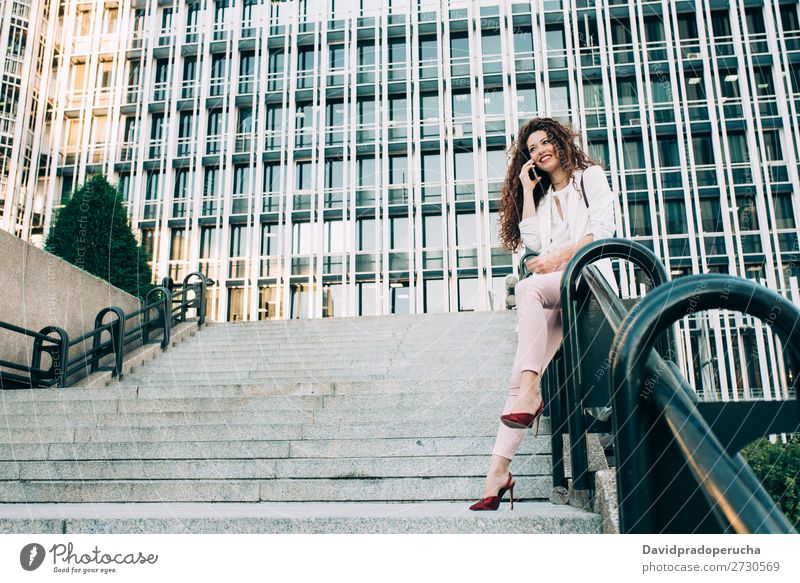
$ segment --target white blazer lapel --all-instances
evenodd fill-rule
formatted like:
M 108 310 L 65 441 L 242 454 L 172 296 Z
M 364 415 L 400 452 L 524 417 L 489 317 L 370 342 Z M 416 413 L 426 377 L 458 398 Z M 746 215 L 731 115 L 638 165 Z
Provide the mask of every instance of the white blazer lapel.
M 581 183 L 582 171 L 577 171 L 574 177 L 574 196 L 571 197 L 570 204 L 569 218 L 570 224 L 570 235 L 573 242 L 576 242 L 582 238 L 588 221 L 588 209 L 583 198 L 584 194 L 581 190 Z

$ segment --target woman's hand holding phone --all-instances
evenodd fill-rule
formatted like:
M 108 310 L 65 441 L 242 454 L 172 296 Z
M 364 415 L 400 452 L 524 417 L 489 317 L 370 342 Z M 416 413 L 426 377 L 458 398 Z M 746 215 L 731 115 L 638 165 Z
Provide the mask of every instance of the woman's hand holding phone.
M 537 173 L 532 158 L 523 165 L 519 178 L 523 187 L 524 192 L 530 192 L 532 193 L 537 184 L 541 181 L 541 177 Z

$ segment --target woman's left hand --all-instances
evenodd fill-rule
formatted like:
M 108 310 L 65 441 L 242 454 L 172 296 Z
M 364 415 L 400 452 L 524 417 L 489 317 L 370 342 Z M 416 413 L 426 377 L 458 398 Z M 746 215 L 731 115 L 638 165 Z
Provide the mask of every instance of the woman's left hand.
M 559 253 L 550 253 L 538 256 L 531 259 L 527 262 L 528 268 L 531 273 L 550 273 L 557 270 L 564 261 Z

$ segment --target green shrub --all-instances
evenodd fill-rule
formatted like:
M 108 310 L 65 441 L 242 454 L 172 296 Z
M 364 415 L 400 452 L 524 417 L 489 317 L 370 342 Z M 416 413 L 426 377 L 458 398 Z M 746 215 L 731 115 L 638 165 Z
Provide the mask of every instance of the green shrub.
M 144 249 L 136 242 L 119 191 L 102 176 L 94 176 L 78 188 L 67 203 L 58 213 L 50 230 L 45 247 L 47 251 L 133 295 L 143 299 L 152 286 L 150 282 L 152 277 Z
M 800 530 L 800 440 L 796 436 L 787 443 L 771 443 L 766 437 L 749 444 L 742 449 L 741 453 L 765 488 L 797 530 Z

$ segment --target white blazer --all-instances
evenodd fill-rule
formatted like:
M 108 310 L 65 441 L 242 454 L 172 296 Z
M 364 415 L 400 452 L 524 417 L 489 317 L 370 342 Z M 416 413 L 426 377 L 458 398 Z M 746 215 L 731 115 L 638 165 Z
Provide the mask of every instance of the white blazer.
M 578 171 L 572 176 L 573 187 L 569 191 L 562 209 L 566 215 L 569 231 L 570 241 L 574 243 L 591 233 L 596 240 L 615 236 L 616 228 L 615 212 L 616 198 L 609 186 L 604 172 L 601 167 L 594 165 L 583 171 Z M 529 249 L 543 254 L 553 249 L 551 230 L 553 215 L 556 211 L 551 187 L 541 200 L 535 216 L 529 217 L 519 223 L 520 234 L 523 242 Z M 612 266 L 611 259 L 603 259 L 594 263 L 605 277 L 615 292 L 619 292 Z M 581 176 L 589 206 L 587 207 L 581 194 Z

